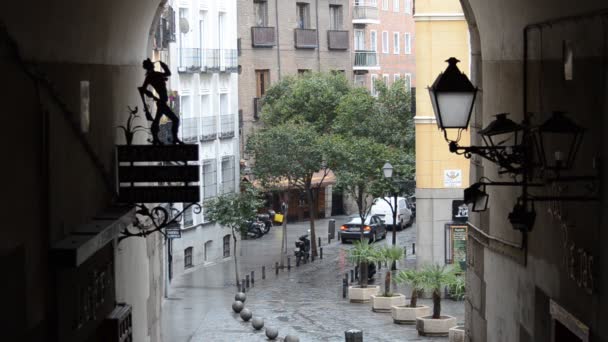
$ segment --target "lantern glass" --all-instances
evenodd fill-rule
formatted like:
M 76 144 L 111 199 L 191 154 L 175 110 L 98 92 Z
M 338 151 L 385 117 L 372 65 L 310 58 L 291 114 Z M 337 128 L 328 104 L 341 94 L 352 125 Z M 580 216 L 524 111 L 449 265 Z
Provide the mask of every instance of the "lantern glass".
M 550 170 L 568 170 L 572 168 L 584 134 L 584 129 L 576 124 L 561 112 L 554 112 L 551 118 L 537 128 L 538 153 L 544 168 Z
M 392 178 L 393 170 L 393 166 L 388 162 L 387 161 L 383 167 L 383 171 L 385 179 L 386 178 Z
M 464 190 L 464 200 L 466 204 L 473 204 L 472 209 L 473 212 L 482 212 L 488 209 L 488 205 L 489 199 L 489 195 L 486 191 L 486 186 L 482 183 L 476 183 Z

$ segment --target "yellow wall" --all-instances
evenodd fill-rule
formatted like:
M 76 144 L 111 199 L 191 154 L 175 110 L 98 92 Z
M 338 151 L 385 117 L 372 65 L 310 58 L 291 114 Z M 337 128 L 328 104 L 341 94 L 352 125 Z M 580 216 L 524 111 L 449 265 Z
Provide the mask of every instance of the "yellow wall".
M 458 0 L 424 0 L 416 2 L 416 39 L 415 43 L 416 59 L 416 73 L 418 88 L 416 95 L 416 179 L 418 188 L 444 188 L 444 170 L 462 170 L 462 187 L 469 187 L 469 160 L 463 157 L 449 152 L 447 143 L 435 122 L 430 122 L 429 118 L 434 118 L 434 114 L 426 87 L 432 84 L 435 79 L 447 66 L 446 60 L 450 57 L 456 57 L 461 61 L 458 65 L 461 71 L 469 74 L 469 40 L 467 24 L 463 16 L 453 15 L 457 13 L 463 14 Z M 465 130 L 460 145 L 469 145 L 469 133 Z

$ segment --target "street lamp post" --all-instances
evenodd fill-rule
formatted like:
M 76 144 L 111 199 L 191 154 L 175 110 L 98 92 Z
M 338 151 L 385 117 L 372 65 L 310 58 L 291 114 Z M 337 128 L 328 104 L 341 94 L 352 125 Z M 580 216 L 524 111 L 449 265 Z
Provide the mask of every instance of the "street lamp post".
M 392 245 L 395 246 L 396 244 L 396 231 L 397 209 L 397 199 L 398 195 L 397 191 L 393 191 L 393 202 L 390 206 L 392 211 L 393 217 Z M 392 179 L 393 169 L 394 169 L 392 165 L 387 161 L 383 167 L 383 171 L 385 179 Z

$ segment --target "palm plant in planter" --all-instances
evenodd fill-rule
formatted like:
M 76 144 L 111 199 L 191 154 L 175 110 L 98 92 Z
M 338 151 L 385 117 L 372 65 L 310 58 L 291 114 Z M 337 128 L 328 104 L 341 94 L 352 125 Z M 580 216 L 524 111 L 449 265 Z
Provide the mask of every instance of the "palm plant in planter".
M 437 265 L 428 265 L 421 272 L 421 287 L 426 291 L 432 294 L 433 306 L 433 312 L 432 316 L 417 317 L 417 329 L 420 335 L 427 336 L 447 336 L 450 328 L 456 326 L 456 318 L 451 316 L 441 315 L 441 295 L 444 288 L 452 286 L 457 280 L 454 270 L 450 267 Z
M 376 261 L 378 252 L 376 248 L 370 245 L 367 240 L 354 241 L 354 247 L 350 250 L 348 255 L 349 261 L 356 265 L 359 265 L 360 272 L 359 279 L 359 286 L 350 286 L 348 290 L 350 302 L 360 303 L 369 302 L 371 295 L 376 295 L 379 291 L 379 286 L 376 285 L 368 286 L 368 263 Z
M 391 311 L 392 317 L 395 323 L 400 324 L 415 324 L 417 317 L 427 316 L 430 315 L 430 307 L 422 305 L 417 305 L 418 293 L 424 289 L 422 285 L 423 281 L 423 273 L 413 269 L 400 271 L 395 277 L 395 279 L 398 284 L 405 284 L 411 287 L 410 305 L 392 306 Z
M 393 294 L 391 291 L 391 280 L 392 272 L 389 268 L 386 273 L 384 291 L 381 295 L 371 295 L 372 305 L 372 310 L 376 312 L 390 312 L 392 306 L 399 306 L 405 304 L 405 296 L 402 294 Z M 390 247 L 385 247 L 378 251 L 376 257 L 375 261 L 386 262 L 387 265 L 392 265 L 403 257 L 403 251 L 402 247 L 392 246 Z

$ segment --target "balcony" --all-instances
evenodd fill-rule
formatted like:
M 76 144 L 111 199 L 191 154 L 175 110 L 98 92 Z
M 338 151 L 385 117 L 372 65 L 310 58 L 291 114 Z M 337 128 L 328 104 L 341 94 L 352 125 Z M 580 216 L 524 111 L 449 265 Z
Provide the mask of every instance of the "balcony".
M 238 50 L 234 49 L 223 49 L 219 51 L 220 57 L 220 71 L 230 73 L 234 73 L 238 72 Z
M 377 1 L 373 0 L 356 0 L 353 6 L 353 17 L 352 24 L 380 24 L 378 6 Z
M 328 33 L 328 49 L 333 50 L 348 50 L 349 46 L 349 31 L 330 30 Z
M 354 63 L 353 70 L 380 70 L 378 51 L 355 51 L 355 58 Z
M 317 48 L 318 44 L 317 39 L 317 33 L 316 29 L 294 29 L 294 36 L 295 48 L 304 49 L 313 49 Z
M 201 72 L 201 49 L 197 48 L 179 48 L 179 58 L 178 71 L 181 72 L 190 73 Z
M 264 48 L 273 47 L 276 45 L 275 27 L 251 27 L 252 41 L 252 47 L 260 47 Z
M 193 118 L 181 118 L 180 122 L 181 140 L 186 143 L 195 143 L 198 141 L 199 131 L 199 117 Z
M 200 137 L 200 140 L 204 142 L 205 141 L 212 141 L 216 139 L 217 137 L 217 118 L 214 116 L 206 116 L 202 117 L 202 129 Z
M 225 115 L 221 115 L 220 118 L 220 131 L 219 138 L 222 139 L 231 138 L 235 136 L 235 115 L 231 114 L 227 114 Z
M 220 56 L 219 51 L 221 50 L 215 49 L 205 49 L 203 58 L 204 62 L 204 69 L 208 72 L 219 72 L 220 70 Z

